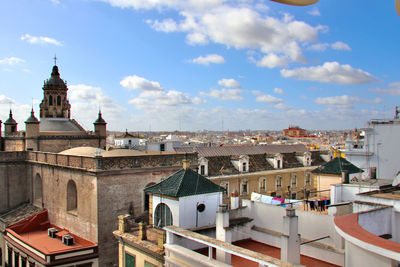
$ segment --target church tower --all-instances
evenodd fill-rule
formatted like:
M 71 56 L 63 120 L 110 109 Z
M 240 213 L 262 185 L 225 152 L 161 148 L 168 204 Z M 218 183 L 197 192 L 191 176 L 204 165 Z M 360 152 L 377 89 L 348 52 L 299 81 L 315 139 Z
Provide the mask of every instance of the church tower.
M 65 81 L 60 78 L 59 70 L 57 65 L 55 64 L 52 70 L 51 77 L 44 82 L 43 88 L 44 96 L 42 101 L 40 105 L 40 118 L 70 118 L 70 110 L 71 106 L 67 98 L 67 93 L 68 89 Z

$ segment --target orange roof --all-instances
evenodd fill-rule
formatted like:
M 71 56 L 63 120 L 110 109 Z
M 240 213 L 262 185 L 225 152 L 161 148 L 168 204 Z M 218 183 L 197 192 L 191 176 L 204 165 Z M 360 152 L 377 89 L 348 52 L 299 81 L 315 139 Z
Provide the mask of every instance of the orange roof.
M 47 209 L 28 218 L 10 226 L 6 231 L 19 240 L 46 255 L 62 253 L 97 247 L 97 244 L 75 235 L 71 233 L 66 229 L 63 229 L 49 223 Z M 73 245 L 67 245 L 63 244 L 61 234 L 68 234 L 74 238 L 74 242 Z M 56 228 L 60 234 L 55 238 L 48 237 L 47 229 L 51 227 Z

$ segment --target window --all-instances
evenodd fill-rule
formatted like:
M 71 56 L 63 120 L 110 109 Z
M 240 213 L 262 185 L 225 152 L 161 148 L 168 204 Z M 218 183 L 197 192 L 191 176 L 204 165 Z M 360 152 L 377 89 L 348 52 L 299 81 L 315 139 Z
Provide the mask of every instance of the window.
M 77 194 L 77 188 L 75 183 L 73 180 L 69 180 L 67 186 L 67 211 L 72 211 L 76 212 L 77 210 L 77 205 L 78 201 Z
M 229 195 L 229 182 L 221 182 L 220 185 L 221 187 L 225 188 L 224 194 L 223 192 L 224 197 L 228 197 Z
M 27 263 L 27 261 L 26 257 L 22 257 L 21 255 L 21 267 L 26 267 Z
M 49 104 L 50 106 L 53 105 L 53 98 L 50 94 L 49 99 Z
M 12 266 L 12 257 L 13 251 L 11 247 L 8 247 L 7 252 L 8 253 L 7 258 L 7 262 L 9 266 Z
M 306 185 L 311 185 L 311 173 L 306 173 L 305 176 L 305 185 L 308 186 Z
M 248 182 L 249 181 L 245 180 L 241 182 L 241 189 L 240 187 L 241 191 L 241 195 L 247 195 L 248 193 Z
M 2 253 L 2 249 L 0 246 L 0 266 L 4 265 L 3 264 L 2 259 L 3 256 Z
M 165 144 L 160 144 L 160 151 L 165 151 Z
M 29 267 L 35 267 L 35 263 L 33 262 L 29 262 Z
M 19 253 L 14 251 L 14 267 L 19 267 Z
M 243 162 L 242 167 L 242 171 L 245 172 L 247 171 L 247 163 L 245 162 Z
M 259 180 L 259 191 L 262 192 L 266 192 L 266 179 L 265 177 L 261 177 Z
M 61 96 L 57 96 L 57 106 L 60 106 L 61 104 Z
M 125 253 L 125 267 L 133 267 L 137 266 L 135 264 L 135 256 L 127 253 Z
M 278 190 L 282 188 L 282 177 L 281 176 L 277 176 L 276 179 L 276 189 Z
M 297 174 L 291 174 L 291 187 L 293 188 L 297 187 Z
M 200 168 L 200 173 L 201 175 L 205 175 L 205 165 L 201 165 Z
M 172 214 L 170 209 L 166 204 L 162 203 L 161 203 L 159 204 L 158 204 L 155 210 L 154 225 L 158 227 L 162 227 L 172 225 L 173 223 L 173 219 Z

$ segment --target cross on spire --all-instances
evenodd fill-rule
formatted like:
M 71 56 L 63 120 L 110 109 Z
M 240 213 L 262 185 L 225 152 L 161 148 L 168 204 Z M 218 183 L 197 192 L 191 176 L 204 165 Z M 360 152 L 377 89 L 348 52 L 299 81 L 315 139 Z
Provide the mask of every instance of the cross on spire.
M 54 65 L 57 65 L 57 58 L 55 54 L 54 61 Z

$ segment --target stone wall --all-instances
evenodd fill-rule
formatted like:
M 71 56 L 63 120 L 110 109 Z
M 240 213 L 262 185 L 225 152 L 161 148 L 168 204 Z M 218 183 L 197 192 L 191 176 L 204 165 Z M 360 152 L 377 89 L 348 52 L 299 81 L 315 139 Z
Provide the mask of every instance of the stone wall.
M 25 161 L 26 156 L 26 152 L 0 152 L 0 213 L 4 212 L 15 207 L 24 202 L 29 201 L 29 180 L 26 174 L 26 167 L 27 165 Z

